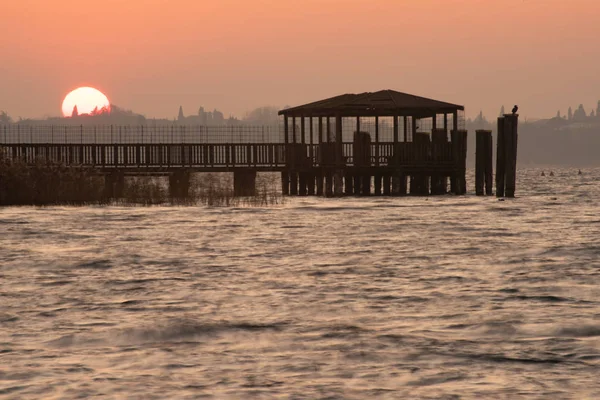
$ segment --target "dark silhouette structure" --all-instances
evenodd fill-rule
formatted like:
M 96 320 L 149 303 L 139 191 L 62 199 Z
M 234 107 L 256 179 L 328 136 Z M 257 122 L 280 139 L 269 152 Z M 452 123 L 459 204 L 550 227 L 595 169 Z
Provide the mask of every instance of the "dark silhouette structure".
M 343 95 L 279 111 L 282 121 L 281 126 L 166 126 L 153 125 L 125 126 L 37 126 L 7 125 L 0 127 L 0 157 L 36 164 L 43 159 L 73 167 L 90 168 L 106 177 L 106 197 L 119 197 L 123 190 L 124 175 L 168 175 L 172 197 L 185 197 L 188 192 L 191 173 L 214 172 L 234 172 L 234 192 L 239 195 L 253 195 L 257 172 L 281 172 L 282 192 L 288 195 L 432 195 L 448 193 L 466 194 L 466 179 L 467 133 L 464 129 L 464 106 L 388 90 L 378 92 Z M 482 169 L 488 195 L 491 190 L 491 133 L 481 140 Z
M 370 194 L 373 187 L 375 195 L 386 194 L 442 194 L 447 192 L 447 179 L 451 178 L 451 192 L 458 194 L 465 194 L 466 131 L 462 130 L 464 122 L 459 119 L 465 110 L 463 106 L 412 95 L 391 90 L 385 90 L 373 93 L 347 94 L 283 110 L 278 113 L 284 117 L 284 133 L 286 148 L 286 167 L 282 174 L 283 194 L 324 194 L 329 196 L 347 194 Z M 392 126 L 392 136 L 382 140 L 381 129 Z M 372 128 L 369 133 L 362 128 L 368 124 Z
M 519 106 L 515 105 L 512 110 L 512 114 L 516 114 L 517 113 L 519 108 L 517 107 Z

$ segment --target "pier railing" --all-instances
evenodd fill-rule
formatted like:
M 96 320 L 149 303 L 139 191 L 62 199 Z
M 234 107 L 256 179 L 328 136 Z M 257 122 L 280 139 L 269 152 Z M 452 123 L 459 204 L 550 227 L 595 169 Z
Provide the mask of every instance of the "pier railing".
M 310 145 L 274 143 L 148 143 L 82 144 L 16 143 L 0 144 L 0 158 L 18 160 L 31 164 L 44 160 L 71 165 L 105 168 L 125 167 L 148 168 L 180 167 L 197 168 L 254 168 L 263 169 L 304 168 L 336 166 L 332 144 Z M 360 161 L 354 153 L 354 143 L 343 143 L 343 166 L 376 167 L 411 165 L 452 165 L 454 161 L 451 143 L 442 143 L 436 146 L 429 143 L 379 143 L 369 145 L 368 153 L 362 152 Z

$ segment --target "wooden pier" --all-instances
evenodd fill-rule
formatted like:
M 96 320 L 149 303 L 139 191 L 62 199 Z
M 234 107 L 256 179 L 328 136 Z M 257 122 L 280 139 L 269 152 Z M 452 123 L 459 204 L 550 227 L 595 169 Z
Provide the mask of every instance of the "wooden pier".
M 210 127 L 171 127 L 170 134 L 162 128 L 142 126 L 136 128 L 110 127 L 110 137 L 100 135 L 101 128 L 82 127 L 79 133 L 67 135 L 67 129 L 55 127 L 36 127 L 35 132 L 24 127 L 0 126 L 0 159 L 19 160 L 29 165 L 46 161 L 77 167 L 91 168 L 106 177 L 106 196 L 118 197 L 121 192 L 125 175 L 168 175 L 172 196 L 186 197 L 191 173 L 230 172 L 234 174 L 234 193 L 241 196 L 253 194 L 257 172 L 280 172 L 283 195 L 341 196 L 346 195 L 439 195 L 449 193 L 461 195 L 467 192 L 465 176 L 467 148 L 467 134 L 461 117 L 464 107 L 397 92 L 386 90 L 381 92 L 344 95 L 280 111 L 283 119 L 279 133 L 259 128 L 218 129 L 220 136 L 210 136 Z M 486 182 L 486 194 L 491 194 L 491 133 L 477 132 L 477 194 L 483 194 L 482 182 Z M 502 161 L 501 166 L 509 174 L 505 176 L 507 194 L 514 193 L 513 164 Z M 516 162 L 516 136 L 502 135 L 510 149 L 501 151 L 513 154 Z M 516 119 L 507 124 L 516 133 Z M 70 127 L 71 132 L 79 127 Z

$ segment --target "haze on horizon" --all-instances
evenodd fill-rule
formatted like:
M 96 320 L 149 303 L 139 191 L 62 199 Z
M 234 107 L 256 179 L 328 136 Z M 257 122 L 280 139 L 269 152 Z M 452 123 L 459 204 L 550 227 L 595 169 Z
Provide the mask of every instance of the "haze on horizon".
M 518 103 L 524 117 L 550 117 L 582 103 L 587 109 L 594 108 L 600 96 L 599 54 L 598 49 L 600 2 L 593 0 L 507 0 L 495 2 L 484 0 L 369 0 L 305 0 L 301 2 L 266 0 L 221 0 L 212 2 L 185 0 L 106 0 L 99 2 L 28 0 L 9 0 L 3 7 L 0 43 L 2 49 L 0 107 L 14 117 L 59 116 L 62 98 L 75 87 L 89 85 L 104 91 L 113 103 L 151 117 L 174 117 L 180 105 L 190 114 L 202 106 L 221 109 L 226 115 L 243 116 L 248 110 L 265 105 L 296 105 L 344 93 L 392 89 L 466 105 L 469 118 L 482 111 L 487 116 L 496 116 L 502 104 L 509 108 Z

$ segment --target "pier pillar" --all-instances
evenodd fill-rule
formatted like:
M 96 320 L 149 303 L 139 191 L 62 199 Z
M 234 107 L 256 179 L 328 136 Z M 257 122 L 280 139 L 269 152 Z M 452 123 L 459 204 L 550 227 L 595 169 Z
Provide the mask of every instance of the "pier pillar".
M 323 176 L 322 171 L 318 171 L 315 175 L 316 183 L 316 195 L 319 196 L 323 196 L 324 192 L 324 187 Z
M 484 195 L 484 193 L 489 195 L 491 190 L 491 178 L 493 174 L 491 170 L 492 160 L 492 132 L 488 130 L 476 130 L 476 149 L 475 182 L 475 187 L 476 195 L 480 196 Z
M 466 170 L 467 138 L 467 131 L 463 130 L 454 130 L 451 132 L 452 154 L 454 169 L 452 179 L 452 184 L 453 194 L 462 195 L 466 194 Z
M 337 170 L 334 174 L 334 192 L 335 196 L 342 196 L 343 194 L 343 170 L 339 169 L 341 170 Z
M 189 197 L 190 173 L 186 171 L 177 171 L 169 176 L 169 194 L 171 198 L 183 199 Z
M 282 195 L 286 196 L 290 194 L 289 190 L 290 186 L 289 173 L 287 170 L 285 170 L 281 172 Z
M 331 171 L 326 171 L 325 174 L 325 196 L 328 197 L 333 197 L 333 175 Z
M 367 174 L 362 176 L 362 189 L 361 194 L 367 196 L 371 194 L 371 175 L 367 175 Z
M 508 114 L 503 117 L 505 117 L 504 127 L 505 155 L 505 175 L 506 179 L 505 188 L 505 197 L 514 197 L 516 188 L 516 171 L 517 153 L 518 131 L 518 114 Z
M 383 195 L 387 196 L 391 195 L 391 177 L 390 175 L 386 173 L 387 174 L 383 175 Z
M 354 194 L 354 180 L 355 178 L 353 174 L 346 170 L 344 178 L 345 188 L 344 186 L 345 191 L 345 195 L 350 196 Z
M 308 172 L 306 175 L 307 194 L 311 196 L 315 196 L 315 174 L 312 172 Z
M 505 193 L 505 174 L 506 170 L 505 165 L 506 162 L 505 157 L 505 134 L 504 129 L 505 123 L 505 119 L 503 116 L 498 118 L 497 125 L 497 146 L 496 169 L 496 197 L 504 197 Z
M 307 185 L 306 172 L 300 172 L 298 175 L 299 186 L 298 193 L 301 196 L 306 196 L 307 194 Z
M 105 200 L 118 199 L 123 197 L 125 185 L 125 177 L 123 171 L 115 170 L 104 176 L 105 183 L 103 196 Z
M 290 184 L 290 195 L 298 195 L 298 173 L 296 172 L 290 172 L 289 176 Z
M 432 156 L 434 163 L 439 164 L 447 161 L 446 149 L 448 141 L 447 132 L 445 129 L 434 129 L 432 132 Z M 447 177 L 442 173 L 436 173 L 431 175 L 431 195 L 442 195 L 447 193 Z M 447 116 L 444 113 L 445 121 Z
M 256 193 L 256 180 L 257 172 L 254 170 L 235 170 L 234 173 L 234 196 L 254 196 Z
M 382 175 L 380 174 L 375 174 L 374 179 L 374 195 L 379 196 L 383 195 L 382 194 Z

